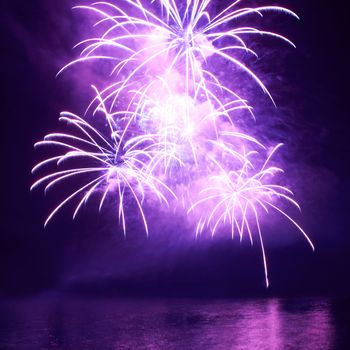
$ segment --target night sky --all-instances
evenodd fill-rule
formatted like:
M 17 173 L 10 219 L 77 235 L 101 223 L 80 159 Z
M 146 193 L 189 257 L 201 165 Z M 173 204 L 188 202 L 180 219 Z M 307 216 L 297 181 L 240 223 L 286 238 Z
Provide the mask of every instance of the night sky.
M 82 17 L 70 10 L 72 2 L 50 0 L 4 0 L 1 4 L 1 113 L 2 117 L 1 154 L 1 198 L 2 202 L 0 242 L 0 293 L 14 295 L 28 294 L 49 290 L 61 290 L 129 295 L 214 296 L 257 295 L 348 295 L 350 288 L 348 265 L 350 267 L 349 202 L 349 145 L 349 57 L 348 20 L 344 1 L 335 3 L 314 0 L 278 1 L 299 13 L 301 21 L 290 22 L 284 31 L 297 45 L 297 49 L 283 49 L 281 57 L 265 58 L 272 64 L 267 69 L 272 78 L 271 91 L 277 98 L 279 109 L 272 114 L 287 116 L 284 122 L 274 122 L 288 153 L 285 159 L 287 176 L 297 179 L 296 196 L 303 209 L 303 215 L 297 218 L 317 246 L 314 254 L 297 231 L 282 223 L 265 229 L 267 236 L 267 250 L 271 287 L 266 291 L 260 249 L 228 239 L 202 239 L 197 241 L 186 234 L 186 227 L 182 218 L 160 218 L 154 213 L 150 213 L 154 234 L 147 240 L 138 220 L 132 221 L 126 240 L 116 222 L 111 209 L 99 215 L 93 205 L 86 208 L 75 222 L 71 221 L 71 207 L 63 210 L 47 228 L 43 228 L 44 219 L 56 202 L 54 193 L 45 197 L 41 191 L 29 192 L 33 178 L 30 172 L 33 165 L 43 157 L 43 153 L 34 151 L 33 144 L 49 132 L 59 129 L 58 116 L 63 109 L 79 113 L 90 98 L 71 73 L 55 78 L 59 69 L 75 56 L 71 49 L 78 40 L 83 26 Z

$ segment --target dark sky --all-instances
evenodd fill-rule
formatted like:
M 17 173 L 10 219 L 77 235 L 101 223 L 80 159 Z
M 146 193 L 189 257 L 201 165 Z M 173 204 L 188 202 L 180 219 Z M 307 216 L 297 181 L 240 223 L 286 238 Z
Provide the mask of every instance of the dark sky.
M 93 209 L 85 211 L 76 222 L 71 223 L 69 210 L 63 212 L 47 229 L 43 228 L 44 217 L 55 203 L 53 195 L 45 199 L 41 192 L 30 193 L 29 188 L 33 180 L 29 170 L 41 158 L 32 145 L 47 133 L 57 129 L 57 117 L 62 110 L 79 111 L 89 98 L 82 96 L 82 87 L 67 75 L 56 79 L 54 74 L 75 55 L 71 49 L 78 39 L 83 23 L 70 11 L 71 1 L 37 0 L 4 0 L 1 4 L 1 84 L 2 146 L 1 197 L 2 201 L 0 243 L 0 294 L 23 294 L 52 289 L 59 289 L 130 294 L 223 296 L 250 295 L 348 294 L 350 285 L 347 266 L 350 262 L 349 207 L 349 108 L 348 21 L 344 1 L 332 6 L 324 1 L 279 1 L 297 12 L 302 20 L 287 27 L 287 33 L 297 45 L 297 49 L 283 54 L 276 68 L 281 81 L 272 86 L 272 92 L 279 96 L 279 109 L 290 118 L 280 129 L 289 144 L 289 155 L 286 159 L 288 175 L 298 177 L 299 188 L 296 192 L 303 208 L 301 222 L 314 241 L 317 251 L 313 253 L 302 239 L 281 239 L 281 244 L 272 241 L 267 247 L 271 284 L 269 291 L 264 288 L 261 254 L 258 247 L 253 248 L 228 240 L 194 242 L 177 233 L 185 230 L 180 218 L 169 225 L 159 225 L 153 238 L 147 240 L 134 224 L 126 241 L 108 213 L 97 215 Z M 275 227 L 268 236 L 299 235 L 291 230 L 279 232 Z

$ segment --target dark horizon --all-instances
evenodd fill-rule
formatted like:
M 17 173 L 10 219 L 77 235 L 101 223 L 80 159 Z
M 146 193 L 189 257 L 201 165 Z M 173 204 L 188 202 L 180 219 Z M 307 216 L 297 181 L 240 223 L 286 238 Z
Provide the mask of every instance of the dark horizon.
M 70 210 L 65 210 L 44 230 L 43 224 L 49 208 L 56 203 L 53 195 L 45 197 L 40 191 L 29 192 L 33 179 L 30 170 L 40 158 L 40 152 L 34 151 L 33 144 L 58 126 L 58 115 L 62 110 L 81 111 L 89 97 L 80 95 L 81 87 L 68 76 L 54 78 L 63 63 L 68 62 L 75 54 L 71 49 L 76 42 L 83 24 L 75 25 L 78 16 L 71 12 L 69 0 L 61 2 L 5 0 L 1 6 L 1 28 L 4 35 L 1 42 L 1 65 L 3 96 L 2 113 L 4 129 L 2 135 L 2 212 L 0 240 L 0 295 L 10 296 L 27 295 L 53 290 L 92 294 L 132 296 L 211 297 L 332 296 L 350 297 L 350 283 L 347 277 L 350 260 L 350 241 L 348 218 L 350 189 L 348 164 L 350 147 L 348 101 L 349 89 L 347 79 L 349 68 L 347 61 L 348 47 L 346 11 L 336 11 L 317 1 L 278 1 L 280 5 L 289 6 L 300 15 L 302 21 L 293 23 L 286 31 L 297 45 L 297 50 L 285 49 L 277 65 L 268 70 L 272 93 L 277 96 L 278 109 L 271 113 L 275 116 L 287 117 L 284 122 L 273 121 L 286 146 L 285 162 L 287 175 L 294 178 L 293 188 L 304 213 L 297 218 L 313 240 L 317 250 L 313 253 L 300 233 L 292 229 L 288 223 L 267 226 L 267 244 L 266 248 L 271 286 L 266 290 L 260 249 L 258 245 L 251 248 L 246 241 L 240 246 L 239 240 L 184 237 L 187 229 L 180 217 L 172 222 L 159 224 L 155 214 L 152 223 L 154 230 L 147 239 L 143 231 L 137 228 L 137 218 L 125 240 L 120 228 L 108 213 L 97 214 L 94 205 L 90 206 L 72 223 Z

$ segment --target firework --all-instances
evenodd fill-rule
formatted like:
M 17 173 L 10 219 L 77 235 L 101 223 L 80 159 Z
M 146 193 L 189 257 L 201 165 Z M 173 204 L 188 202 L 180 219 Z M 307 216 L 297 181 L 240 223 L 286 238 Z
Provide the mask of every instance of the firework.
M 276 176 L 284 170 L 269 163 L 281 144 L 271 150 L 248 132 L 240 130 L 238 122 L 247 116 L 255 119 L 250 103 L 242 97 L 234 79 L 227 79 L 227 75 L 240 70 L 264 92 L 274 103 L 271 95 L 261 79 L 245 62 L 245 57 L 258 55 L 249 45 L 253 36 L 267 36 L 281 40 L 294 47 L 292 42 L 281 34 L 245 24 L 270 12 L 298 18 L 294 12 L 280 6 L 242 7 L 243 1 L 238 0 L 217 12 L 213 0 L 159 0 L 155 1 L 124 0 L 112 2 L 99 1 L 94 4 L 74 7 L 94 18 L 94 36 L 81 41 L 76 46 L 80 51 L 80 56 L 62 68 L 59 74 L 77 64 L 90 62 L 96 66 L 105 61 L 110 73 L 95 90 L 95 96 L 88 107 L 84 118 L 64 111 L 59 119 L 70 126 L 72 133 L 51 133 L 35 145 L 53 147 L 62 152 L 41 162 L 33 168 L 34 173 L 55 166 L 59 167 L 38 179 L 31 188 L 44 184 L 46 190 L 80 177 L 79 186 L 60 202 L 46 220 L 45 226 L 58 211 L 70 201 L 77 200 L 73 218 L 92 196 L 99 196 L 99 210 L 105 205 L 107 196 L 116 199 L 118 216 L 125 235 L 127 229 L 126 218 L 130 202 L 135 203 L 147 234 L 149 230 L 144 208 L 155 199 L 176 211 L 177 203 L 181 202 L 190 219 L 194 221 L 196 236 L 208 230 L 213 235 L 224 226 L 229 226 L 233 239 L 236 231 L 241 241 L 246 235 L 253 244 L 256 231 L 262 250 L 267 287 L 269 283 L 260 217 L 274 211 L 285 217 L 302 233 L 313 248 L 313 244 L 305 232 L 284 209 L 283 201 L 300 209 L 291 191 L 276 180 Z M 93 122 L 87 122 L 89 115 Z
M 279 144 L 272 150 L 267 159 L 258 170 L 250 159 L 254 156 L 254 152 L 250 152 L 244 155 L 241 166 L 236 170 L 232 169 L 225 169 L 225 165 L 214 158 L 211 158 L 212 163 L 217 167 L 218 172 L 210 177 L 209 185 L 200 191 L 201 198 L 196 201 L 188 210 L 189 214 L 197 208 L 204 205 L 204 210 L 199 211 L 202 213 L 197 224 L 196 235 L 200 234 L 205 228 L 209 228 L 213 236 L 220 225 L 230 224 L 231 228 L 232 240 L 236 230 L 242 242 L 244 234 L 248 234 L 251 244 L 253 244 L 252 225 L 257 230 L 262 251 L 265 273 L 266 285 L 269 285 L 266 257 L 260 223 L 259 212 L 262 211 L 268 214 L 270 208 L 281 214 L 294 224 L 307 240 L 314 251 L 314 246 L 309 237 L 299 225 L 283 210 L 279 206 L 283 200 L 300 209 L 298 203 L 292 198 L 293 194 L 287 187 L 272 183 L 272 179 L 276 174 L 284 172 L 280 167 L 269 166 L 269 162 L 272 156 L 282 144 Z
M 166 74 L 180 73 L 183 81 L 183 89 L 188 97 L 200 86 L 204 90 L 206 98 L 210 101 L 214 92 L 210 85 L 222 86 L 218 78 L 211 73 L 210 66 L 207 61 L 210 56 L 217 56 L 230 63 L 234 64 L 244 71 L 272 98 L 264 84 L 254 72 L 235 56 L 236 51 L 240 51 L 257 56 L 256 52 L 249 48 L 245 37 L 255 35 L 264 35 L 278 38 L 294 46 L 292 42 L 285 37 L 276 33 L 252 27 L 229 26 L 251 15 L 260 16 L 267 12 L 281 12 L 298 18 L 295 13 L 285 8 L 276 6 L 270 6 L 251 8 L 236 8 L 241 1 L 236 1 L 213 17 L 209 10 L 212 0 L 194 1 L 187 1 L 185 9 L 181 2 L 162 0 L 144 4 L 139 1 L 125 0 L 117 3 L 97 2 L 90 6 L 78 6 L 74 8 L 90 11 L 97 14 L 100 18 L 93 26 L 102 26 L 102 34 L 94 38 L 89 38 L 78 43 L 77 47 L 83 47 L 80 57 L 66 65 L 59 73 L 68 67 L 79 62 L 105 59 L 114 62 L 111 73 L 116 75 L 116 81 L 101 92 L 107 100 L 113 97 L 113 104 L 124 89 L 142 74 L 146 72 Z M 114 56 L 111 52 L 117 52 Z M 129 9 L 124 9 L 123 5 Z
M 109 114 L 106 110 L 102 110 L 103 114 L 108 125 L 108 135 L 104 135 L 96 128 L 80 117 L 68 112 L 61 113 L 60 121 L 65 122 L 74 127 L 76 133 L 52 133 L 46 136 L 44 140 L 36 143 L 34 147 L 47 146 L 52 146 L 63 149 L 63 153 L 45 160 L 36 165 L 32 170 L 33 174 L 52 163 L 61 168 L 68 163 L 68 169 L 59 170 L 42 177 L 33 184 L 31 190 L 44 183 L 46 191 L 64 181 L 80 176 L 84 182 L 58 205 L 47 218 L 45 225 L 49 222 L 56 213 L 67 203 L 80 195 L 81 198 L 74 211 L 73 218 L 77 215 L 83 204 L 85 204 L 96 191 L 100 196 L 99 210 L 101 210 L 108 194 L 112 193 L 118 197 L 118 217 L 122 224 L 124 234 L 126 233 L 125 206 L 125 196 L 131 196 L 136 203 L 140 213 L 145 229 L 148 235 L 148 227 L 142 205 L 145 199 L 146 194 L 152 193 L 160 200 L 168 204 L 164 191 L 171 195 L 176 199 L 175 195 L 168 186 L 149 172 L 147 163 L 152 157 L 152 145 L 154 141 L 151 136 L 126 138 L 132 119 L 127 122 L 122 134 L 119 133 L 114 122 L 115 115 Z

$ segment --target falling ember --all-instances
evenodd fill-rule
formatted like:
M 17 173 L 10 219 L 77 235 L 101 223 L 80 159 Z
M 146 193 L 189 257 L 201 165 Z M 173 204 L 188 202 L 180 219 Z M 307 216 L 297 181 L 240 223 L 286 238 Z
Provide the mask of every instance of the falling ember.
M 245 64 L 245 57 L 258 55 L 249 45 L 256 35 L 272 37 L 294 46 L 287 37 L 254 26 L 255 20 L 268 14 L 286 15 L 298 18 L 292 11 L 278 6 L 242 7 L 243 0 L 238 0 L 212 14 L 214 0 L 159 0 L 153 1 L 119 0 L 74 7 L 95 19 L 93 37 L 85 39 L 76 45 L 81 55 L 61 69 L 60 74 L 76 64 L 109 62 L 110 76 L 104 77 L 105 84 L 94 87 L 95 97 L 88 106 L 85 118 L 63 111 L 60 120 L 67 123 L 74 132 L 49 134 L 35 146 L 50 146 L 57 150 L 57 154 L 39 163 L 33 170 L 35 174 L 48 166 L 57 165 L 57 170 L 39 178 L 31 188 L 45 185 L 45 191 L 63 182 L 79 178 L 79 185 L 51 212 L 45 224 L 68 202 L 76 201 L 73 219 L 91 196 L 99 196 L 99 210 L 103 209 L 108 197 L 114 197 L 118 203 L 117 215 L 125 235 L 127 230 L 126 219 L 131 202 L 135 203 L 147 235 L 149 227 L 144 209 L 151 197 L 175 213 L 178 203 L 184 207 L 188 216 L 194 219 L 196 236 L 209 231 L 214 236 L 216 232 L 226 226 L 230 227 L 232 238 L 237 234 L 241 241 L 246 236 L 252 244 L 257 240 L 261 246 L 267 287 L 269 285 L 266 259 L 260 217 L 275 211 L 292 223 L 314 249 L 312 242 L 302 228 L 280 205 L 284 202 L 299 208 L 291 190 L 277 182 L 276 176 L 284 171 L 270 162 L 282 144 L 277 145 L 270 150 L 255 137 L 239 129 L 239 121 L 244 116 L 255 118 L 249 102 L 242 98 L 231 76 L 237 70 L 243 71 L 246 79 L 256 84 L 274 102 L 262 79 Z M 216 68 L 217 63 L 225 69 L 218 75 Z M 102 115 L 104 130 L 97 125 Z M 95 122 L 87 122 L 89 113 Z M 247 27 L 248 19 L 253 25 Z

